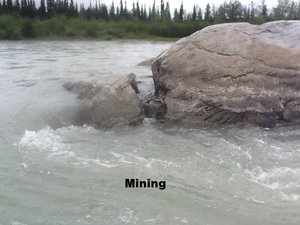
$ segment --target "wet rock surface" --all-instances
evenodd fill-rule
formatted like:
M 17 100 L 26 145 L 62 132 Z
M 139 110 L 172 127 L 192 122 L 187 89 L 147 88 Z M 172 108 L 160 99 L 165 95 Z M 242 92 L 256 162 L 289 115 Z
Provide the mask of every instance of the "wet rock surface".
M 82 103 L 83 105 L 78 117 L 81 123 L 93 124 L 97 127 L 108 127 L 122 125 L 130 125 L 137 124 L 143 121 L 144 116 L 142 110 L 142 104 L 138 96 L 139 91 L 137 85 L 135 74 L 129 74 L 123 77 L 122 77 L 111 85 L 107 86 L 90 82 L 79 81 L 77 82 L 68 82 L 63 85 L 66 89 L 77 94 L 79 98 L 83 100 Z
M 178 41 L 156 58 L 152 66 L 156 97 L 164 101 L 166 112 L 163 118 L 166 122 L 172 123 L 176 122 L 195 125 L 208 124 L 223 124 L 250 123 L 265 127 L 275 126 L 277 122 L 286 121 L 293 123 L 299 123 L 300 117 L 300 21 L 277 21 L 264 24 L 259 26 L 246 23 L 225 24 L 210 26 Z

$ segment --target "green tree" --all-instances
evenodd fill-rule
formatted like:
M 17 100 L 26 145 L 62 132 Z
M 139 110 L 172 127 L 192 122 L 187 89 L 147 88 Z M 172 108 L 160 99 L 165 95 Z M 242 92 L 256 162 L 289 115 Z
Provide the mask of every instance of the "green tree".
M 167 0 L 165 10 L 165 19 L 166 21 L 170 21 L 171 20 L 171 16 L 169 3 Z
M 116 18 L 115 13 L 115 8 L 114 3 L 112 0 L 111 6 L 109 12 L 109 17 L 111 20 L 115 20 L 115 16 Z
M 254 20 L 255 16 L 255 10 L 254 3 L 255 2 L 251 1 L 250 6 L 250 20 Z
M 192 19 L 194 21 L 196 21 L 197 17 L 197 10 L 195 5 L 193 6 Z
M 127 2 L 125 0 L 124 14 L 124 16 L 127 20 L 128 18 L 128 13 Z
M 116 18 L 119 19 L 120 17 L 120 11 L 119 6 L 117 6 L 116 11 Z
M 202 9 L 199 7 L 197 15 L 197 20 L 202 21 L 203 18 L 202 13 Z
M 226 11 L 227 7 L 227 3 L 225 2 L 219 6 L 217 14 L 218 14 L 218 19 L 223 22 L 224 20 L 225 22 L 227 18 Z
M 240 21 L 242 18 L 243 12 L 243 8 L 241 2 L 240 2 L 237 0 L 233 1 L 230 1 L 228 5 L 228 14 L 227 12 L 230 21 L 235 21 L 233 22 Z
M 27 11 L 28 13 L 28 9 L 27 0 L 21 0 L 21 15 L 24 17 L 28 16 Z
M 173 20 L 178 22 L 179 20 L 180 22 L 179 14 L 177 8 L 175 8 L 174 11 L 174 15 Z
M 7 4 L 6 0 L 3 0 L 2 5 L 2 9 L 3 13 L 7 14 L 8 13 Z
M 133 17 L 137 17 L 136 9 L 135 4 L 135 2 L 133 2 L 132 9 L 132 15 Z
M 17 0 L 15 1 L 14 10 L 15 12 L 20 13 L 20 4 L 19 0 Z
M 137 18 L 140 19 L 141 19 L 141 13 L 139 3 L 137 0 L 136 5 L 136 10 Z
M 265 0 L 263 0 L 262 9 L 262 14 L 266 19 L 267 15 L 267 5 L 265 4 Z
M 299 21 L 300 17 L 300 1 L 299 1 L 297 6 L 297 10 L 296 14 L 298 15 L 296 17 Z
M 161 0 L 160 10 L 161 14 L 161 20 L 164 20 L 165 16 L 165 7 L 164 0 Z
M 211 19 L 211 8 L 209 4 L 209 2 L 206 6 L 205 10 L 204 19 L 206 21 L 212 20 Z
M 124 1 L 120 0 L 120 16 L 123 16 L 124 14 L 124 9 L 123 2 Z
M 47 18 L 46 9 L 45 0 L 41 0 L 40 3 L 39 11 L 39 15 L 40 19 L 46 19 Z
M 297 9 L 296 5 L 294 1 L 292 1 L 289 9 L 287 19 L 294 20 L 298 19 L 297 18 Z
M 99 7 L 99 14 L 101 19 L 108 21 L 109 17 L 107 6 L 105 4 L 101 4 Z
M 289 11 L 291 3 L 290 0 L 278 0 L 277 6 L 274 9 L 274 15 L 275 19 L 287 19 L 288 15 L 289 15 Z
M 7 11 L 8 13 L 12 13 L 13 11 L 13 7 L 12 0 L 7 0 Z
M 74 17 L 72 18 L 76 17 L 76 9 L 74 3 L 74 2 L 75 1 L 71 0 L 70 3 L 67 14 L 69 17 Z
M 30 18 L 34 18 L 36 14 L 36 12 L 35 1 L 33 0 L 29 0 L 28 3 L 28 15 Z
M 47 14 L 48 18 L 50 18 L 54 16 L 55 2 L 54 0 L 47 0 Z
M 159 17 L 159 13 L 157 12 L 156 5 L 156 1 L 154 0 L 153 3 L 151 11 L 151 17 L 150 17 L 152 21 L 158 20 L 156 19 Z
M 146 6 L 147 5 L 145 5 L 141 7 L 141 19 L 144 21 L 146 21 L 148 17 L 147 15 Z
M 183 21 L 184 19 L 184 12 L 183 3 L 182 1 L 179 11 L 179 21 Z

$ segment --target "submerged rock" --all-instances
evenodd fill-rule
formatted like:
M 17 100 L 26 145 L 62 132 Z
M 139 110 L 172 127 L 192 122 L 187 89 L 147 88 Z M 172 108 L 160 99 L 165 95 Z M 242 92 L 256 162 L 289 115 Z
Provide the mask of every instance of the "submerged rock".
M 245 122 L 267 127 L 272 127 L 279 121 L 299 122 L 300 116 L 300 21 L 278 21 L 264 24 L 259 26 L 246 23 L 235 23 L 210 26 L 176 42 L 156 59 L 152 65 L 152 69 L 156 95 L 163 100 L 167 108 L 164 120 L 170 122 L 179 122 L 187 124 L 205 124 L 209 123 L 220 124 L 230 124 Z
M 79 118 L 81 123 L 86 123 L 95 125 L 101 127 L 108 127 L 122 125 L 130 125 L 142 122 L 144 117 L 142 111 L 140 101 L 137 94 L 139 91 L 137 85 L 135 74 L 128 74 L 109 86 L 100 85 L 90 82 L 85 82 L 81 81 L 77 82 L 68 82 L 63 85 L 67 90 L 77 93 L 79 98 L 83 100 L 83 109 L 79 113 Z

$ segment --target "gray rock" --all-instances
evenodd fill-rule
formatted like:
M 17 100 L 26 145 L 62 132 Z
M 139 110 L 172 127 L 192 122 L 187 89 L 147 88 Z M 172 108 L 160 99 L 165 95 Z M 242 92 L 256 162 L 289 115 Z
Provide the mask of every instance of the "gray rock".
M 122 125 L 133 125 L 142 122 L 144 117 L 142 111 L 142 107 L 139 99 L 137 95 L 138 91 L 137 84 L 134 74 L 128 74 L 109 86 L 105 86 L 89 82 L 85 82 L 81 81 L 77 82 L 68 82 L 63 85 L 67 90 L 77 93 L 79 98 L 82 99 L 83 105 L 78 117 L 81 123 L 85 123 L 94 125 L 98 127 L 108 127 Z
M 167 109 L 164 120 L 168 122 L 179 122 L 187 124 L 230 124 L 244 122 L 270 127 L 275 125 L 280 120 L 294 123 L 299 122 L 300 112 L 300 21 L 278 21 L 264 24 L 259 26 L 246 23 L 235 23 L 210 26 L 176 42 L 156 59 L 152 65 L 152 69 L 156 95 L 165 102 Z
M 148 59 L 143 61 L 138 64 L 138 66 L 149 66 L 150 67 L 155 60 L 155 58 L 150 58 Z

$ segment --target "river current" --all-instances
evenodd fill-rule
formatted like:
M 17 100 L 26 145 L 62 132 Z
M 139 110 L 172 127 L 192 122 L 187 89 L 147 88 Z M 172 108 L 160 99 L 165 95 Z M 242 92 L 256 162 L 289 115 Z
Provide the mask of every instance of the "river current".
M 18 41 L 0 43 L 0 225 L 116 225 L 120 224 L 163 225 L 191 224 L 196 225 L 300 225 L 300 126 L 282 126 L 272 129 L 265 129 L 247 126 L 211 127 L 193 128 L 169 126 L 147 119 L 140 125 L 131 127 L 127 126 L 109 129 L 95 129 L 87 125 L 79 126 L 74 123 L 74 117 L 80 106 L 80 102 L 75 95 L 62 88 L 63 82 L 75 80 L 93 80 L 102 83 L 110 83 L 128 72 L 134 72 L 140 78 L 151 75 L 150 68 L 136 65 L 140 62 L 155 56 L 168 47 L 170 43 L 138 41 Z M 130 189 L 124 187 L 125 178 L 160 180 L 166 181 L 166 190 L 148 188 Z

